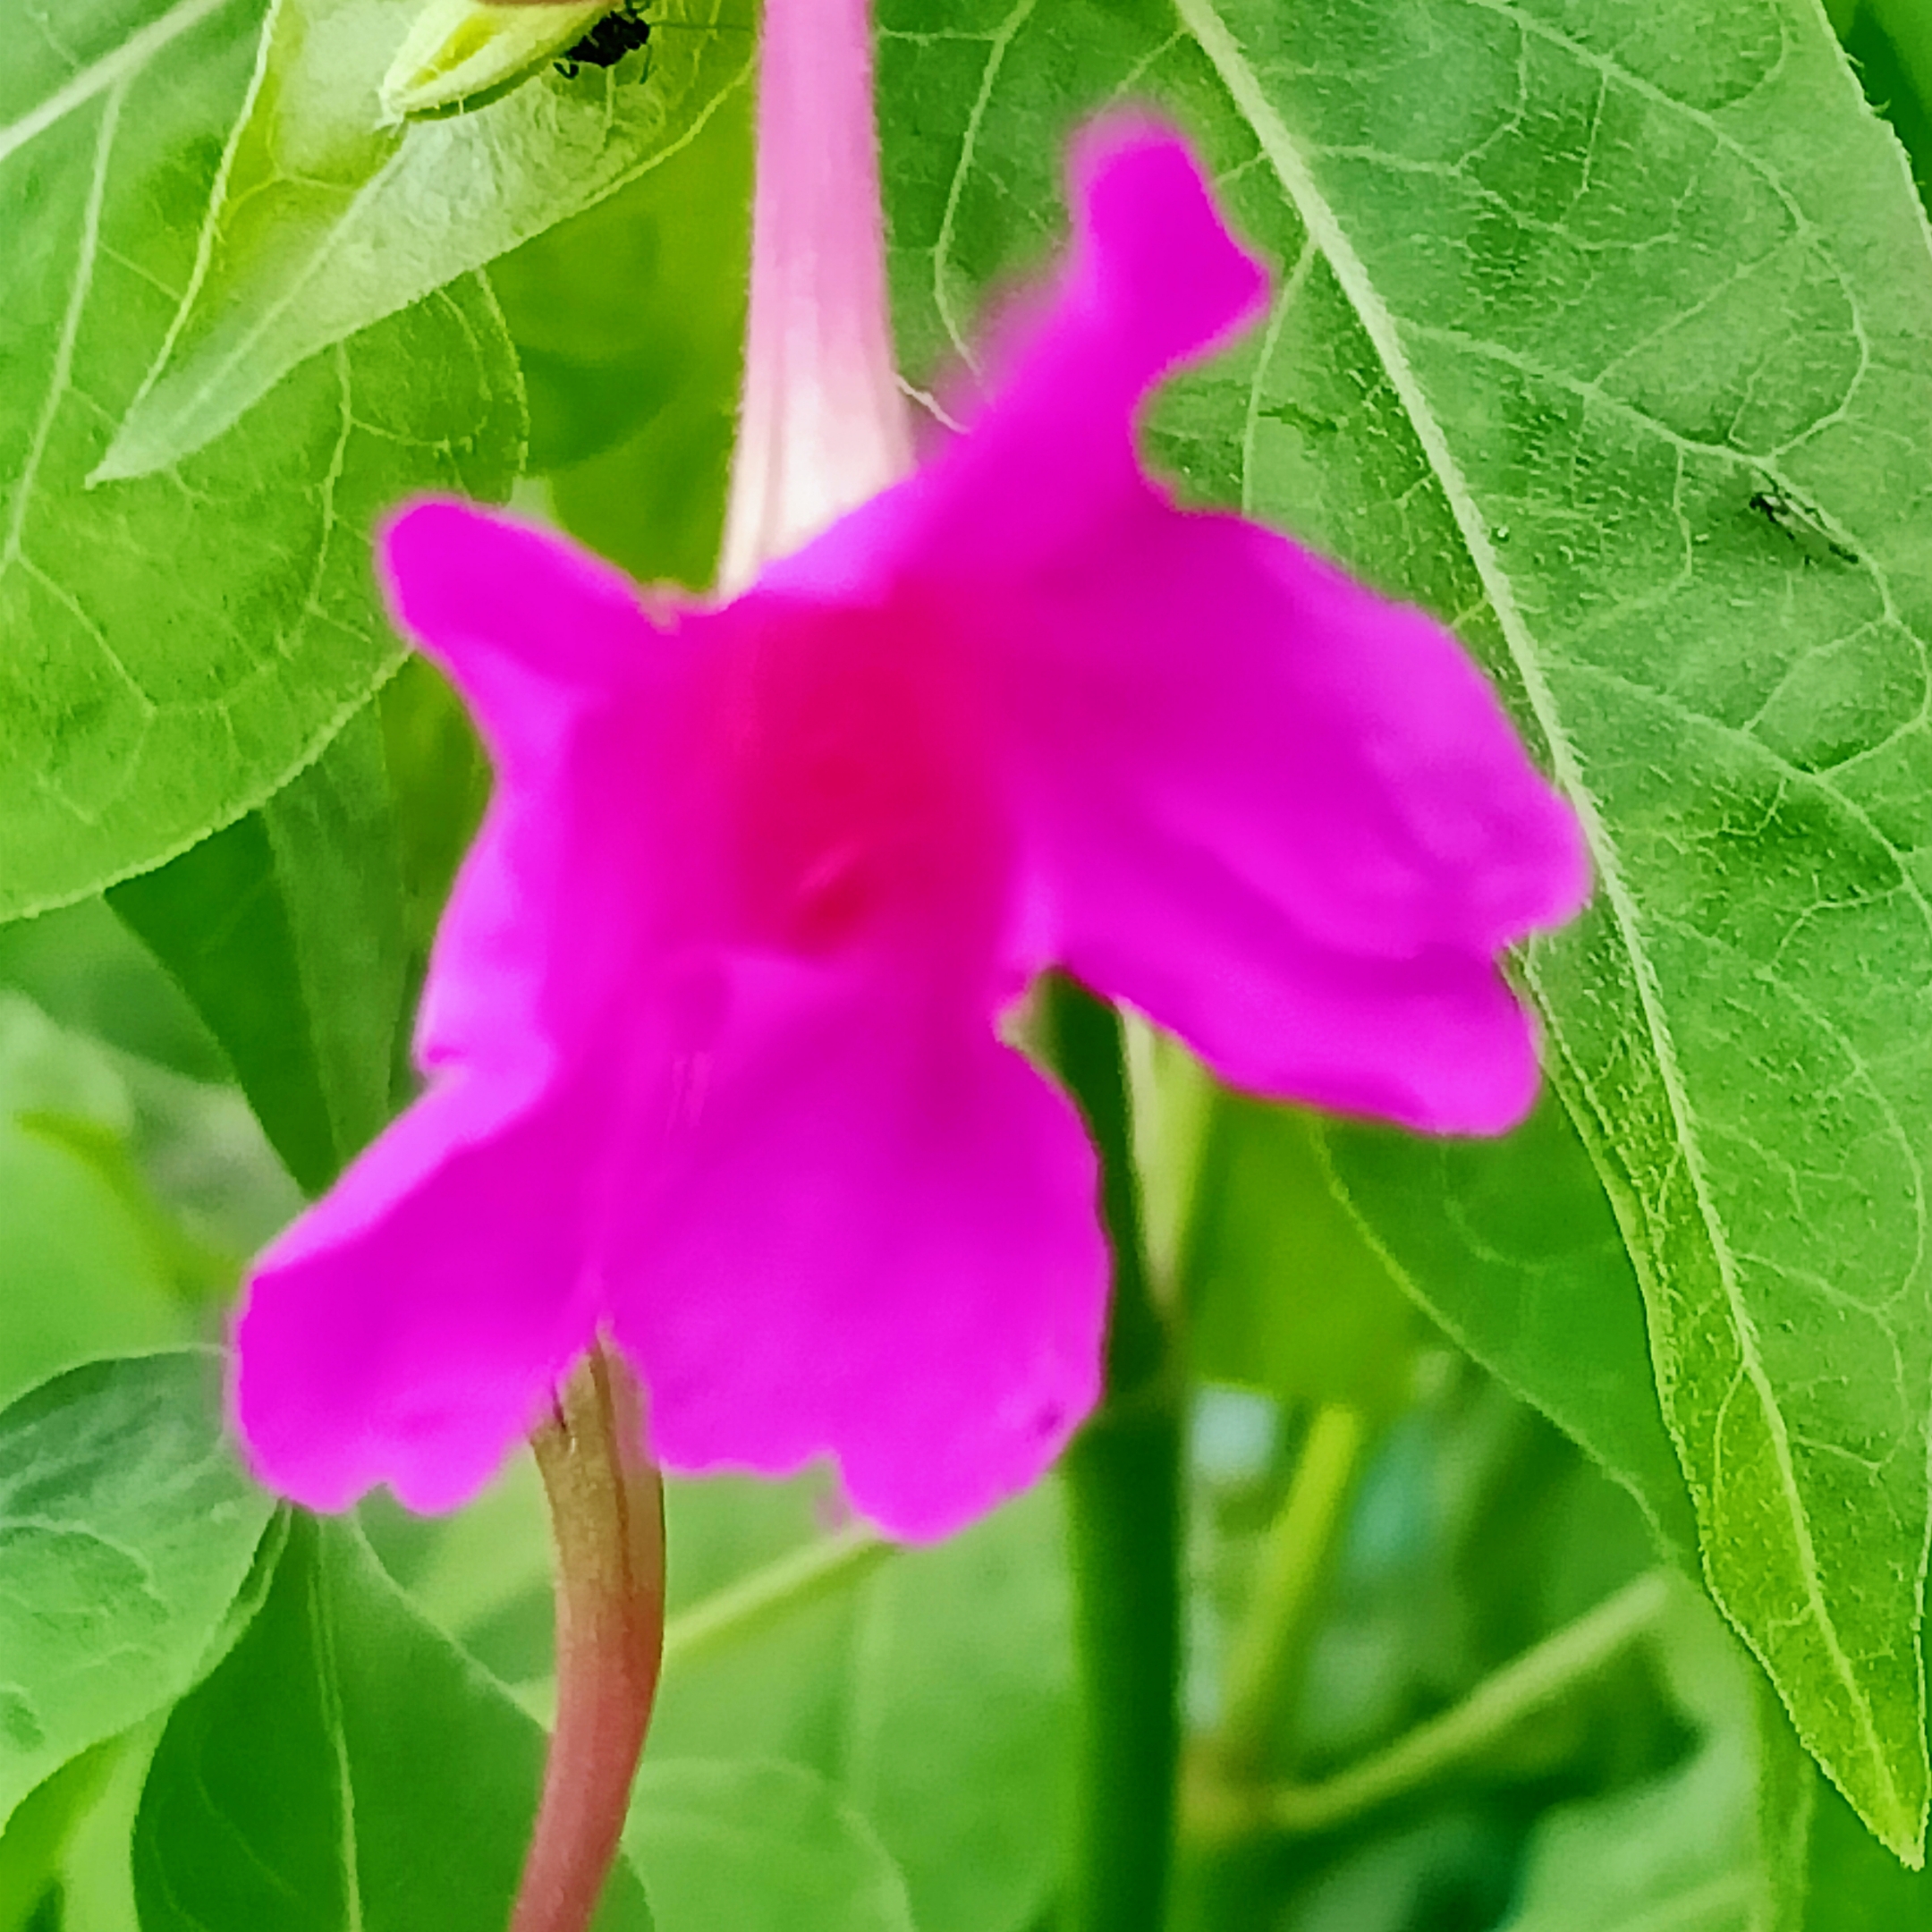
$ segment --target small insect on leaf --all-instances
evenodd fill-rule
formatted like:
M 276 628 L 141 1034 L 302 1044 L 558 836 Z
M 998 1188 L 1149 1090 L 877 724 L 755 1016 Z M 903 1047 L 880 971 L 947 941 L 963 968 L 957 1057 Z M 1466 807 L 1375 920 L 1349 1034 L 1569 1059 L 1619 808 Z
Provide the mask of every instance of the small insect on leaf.
M 573 79 L 581 64 L 605 68 L 615 66 L 626 55 L 648 45 L 652 27 L 630 0 L 626 1 L 595 22 L 590 30 L 555 63 L 558 72 Z
M 1768 483 L 1748 498 L 1747 506 L 1809 557 L 1823 553 L 1848 564 L 1860 562 L 1859 553 L 1834 536 L 1818 513 L 1788 492 Z
M 587 4 L 492 4 L 484 0 L 428 0 L 394 60 L 379 90 L 384 118 L 390 123 L 449 114 L 486 104 L 594 33 L 611 11 L 608 0 L 592 0 Z

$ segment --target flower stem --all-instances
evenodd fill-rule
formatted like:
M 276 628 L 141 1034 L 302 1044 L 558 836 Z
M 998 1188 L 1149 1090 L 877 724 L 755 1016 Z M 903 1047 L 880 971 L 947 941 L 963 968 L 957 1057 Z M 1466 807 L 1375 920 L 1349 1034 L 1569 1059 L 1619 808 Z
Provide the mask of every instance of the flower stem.
M 1044 1020 L 1055 1064 L 1087 1123 L 1101 1158 L 1103 1212 L 1114 1254 L 1113 1297 L 1106 1353 L 1106 1396 L 1063 1463 L 1069 1513 L 1079 1706 L 1074 1837 L 1063 1932 L 1157 1932 L 1165 1919 L 1180 1741 L 1183 1411 L 1172 1324 L 1151 1293 L 1131 1152 L 1122 1028 L 1117 1013 L 1068 981 L 1054 980 L 1046 987 Z
M 1416 1727 L 1384 1750 L 1319 1782 L 1243 1790 L 1219 1783 L 1191 1792 L 1190 1829 L 1202 1837 L 1224 1841 L 1262 1830 L 1302 1836 L 1335 1830 L 1406 1796 L 1497 1743 L 1516 1726 L 1600 1673 L 1653 1628 L 1668 1605 L 1671 1580 L 1663 1570 L 1645 1573 L 1487 1677 L 1462 1701 Z
M 667 1623 L 663 1641 L 665 1669 L 687 1665 L 754 1635 L 783 1617 L 863 1580 L 895 1553 L 897 1546 L 860 1525 L 806 1546 L 718 1590 Z
M 531 1440 L 550 1505 L 556 1555 L 557 1710 L 541 1802 L 509 1932 L 586 1932 L 620 1843 L 633 1775 L 644 1743 L 659 1673 L 664 1630 L 665 1551 L 661 1479 L 643 1457 L 637 1387 L 620 1358 L 599 1343 L 561 1388 L 554 1418 Z
M 1312 1419 L 1284 1503 L 1266 1537 L 1250 1604 L 1229 1660 L 1225 1701 L 1217 1746 L 1229 1775 L 1251 1775 L 1264 1769 L 1278 1716 L 1294 1692 L 1312 1632 L 1313 1615 L 1369 1436 L 1362 1411 L 1343 1403 L 1325 1403 Z

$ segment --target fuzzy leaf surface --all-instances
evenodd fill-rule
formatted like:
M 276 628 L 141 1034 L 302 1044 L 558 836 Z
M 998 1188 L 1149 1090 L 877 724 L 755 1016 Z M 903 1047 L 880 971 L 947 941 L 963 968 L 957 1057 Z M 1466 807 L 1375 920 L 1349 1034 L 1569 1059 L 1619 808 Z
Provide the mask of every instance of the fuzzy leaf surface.
M 521 458 L 524 419 L 515 360 L 486 287 L 462 281 L 318 359 L 263 400 L 232 436 L 140 480 L 86 487 L 186 287 L 223 138 L 246 88 L 259 20 L 249 0 L 106 0 L 72 17 L 0 0 L 7 56 L 0 72 L 0 919 L 63 902 L 164 860 L 257 804 L 309 759 L 392 669 L 399 654 L 369 578 L 369 532 L 380 512 L 411 492 L 436 486 L 489 499 L 506 494 Z
M 246 1481 L 221 1435 L 217 1359 L 198 1350 L 94 1362 L 56 1377 L 0 1411 L 0 1650 L 7 1662 L 0 1698 L 0 1823 L 45 1778 L 85 1750 L 124 1731 L 186 1690 L 214 1659 L 273 1514 L 273 1501 Z
M 420 1617 L 384 1573 L 351 1521 L 297 1519 L 262 1610 L 219 1670 L 176 1708 L 154 1757 L 135 1827 L 132 1866 L 142 1932 L 257 1932 L 267 1926 L 313 1932 L 467 1932 L 507 1922 L 535 1809 L 545 1748 L 542 1728 L 485 1672 Z M 595 1922 L 596 1932 L 648 1932 L 651 1920 L 635 1876 L 620 1860 Z

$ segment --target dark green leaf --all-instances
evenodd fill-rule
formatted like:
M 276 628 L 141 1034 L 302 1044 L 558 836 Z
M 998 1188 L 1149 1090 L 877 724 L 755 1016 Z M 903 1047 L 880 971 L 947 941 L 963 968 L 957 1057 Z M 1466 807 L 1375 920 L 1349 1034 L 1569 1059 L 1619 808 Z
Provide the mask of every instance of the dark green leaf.
M 0 1638 L 6 1682 L 0 1692 L 0 1821 L 48 1774 L 178 1697 L 213 1663 L 233 1631 L 229 1621 L 272 1514 L 271 1500 L 245 1482 L 220 1434 L 217 1358 L 194 1352 L 98 1362 L 64 1373 L 0 1411 Z
M 184 998 L 151 956 L 107 910 L 103 898 L 89 898 L 34 918 L 0 926 L 0 983 L 24 994 L 59 1024 L 198 1081 L 225 1080 L 227 1071 L 217 1047 Z
M 648 1765 L 638 1777 L 625 1845 L 644 1877 L 662 1932 L 914 1932 L 903 1880 L 865 1823 L 820 1777 L 793 1764 L 669 1760 Z
M 300 1519 L 294 1527 L 266 1605 L 221 1668 L 176 1709 L 152 1762 L 134 1834 L 134 1873 L 143 1932 L 263 1932 L 266 1928 L 341 1928 L 341 1932 L 473 1932 L 506 1922 L 535 1809 L 544 1751 L 543 1732 L 497 1684 L 421 1619 L 383 1573 L 352 1524 Z M 620 1865 L 596 1922 L 602 1932 L 650 1924 L 636 1879 Z
M 591 205 L 677 152 L 747 80 L 753 46 L 747 0 L 679 0 L 656 10 L 649 51 L 614 70 L 588 69 L 572 80 L 547 70 L 477 112 L 398 127 L 382 124 L 377 95 L 418 9 L 417 0 L 276 0 L 248 103 L 229 141 L 220 196 L 209 216 L 194 277 L 163 355 L 116 436 L 103 473 L 133 477 L 175 462 L 216 437 L 292 369 Z
M 547 476 L 550 508 L 564 526 L 644 581 L 672 580 L 708 588 L 715 572 L 740 385 L 750 198 L 750 92 L 742 89 L 728 95 L 691 141 L 601 206 L 555 228 L 492 265 L 491 278 L 521 360 L 531 409 L 530 468 Z
M 406 1083 L 407 1023 L 448 886 L 487 796 L 488 768 L 461 702 L 433 667 L 413 657 L 312 766 L 257 810 L 162 868 L 110 890 L 107 901 L 182 986 L 222 1046 L 266 1130 L 297 1182 L 315 1194 L 385 1125 Z
M 453 879 L 483 814 L 493 782 L 487 758 L 462 703 L 440 673 L 425 659 L 412 656 L 383 690 L 378 703 L 395 852 L 403 900 L 402 928 L 409 954 L 411 1004 Z
M 1687 1474 L 1711 1588 L 1778 1683 L 1805 1741 L 1891 1844 L 1918 1853 L 1929 1784 L 1915 1637 L 1928 1525 L 1928 1194 L 1920 1151 L 1932 1138 L 1932 891 L 1924 662 L 1932 621 L 1932 254 L 1901 152 L 1863 101 L 1815 0 L 1335 0 L 943 4 L 894 0 L 883 6 L 883 123 L 902 342 L 920 366 L 964 352 L 979 296 L 1040 252 L 1065 128 L 1123 89 L 1152 97 L 1185 122 L 1281 280 L 1267 325 L 1158 413 L 1152 443 L 1190 492 L 1281 521 L 1460 626 L 1584 816 L 1600 882 L 1594 911 L 1527 962 L 1566 1098 L 1607 1185 L 1645 1294 L 1665 1419 Z
M 394 666 L 397 654 L 370 582 L 367 534 L 379 512 L 412 490 L 437 484 L 488 498 L 505 494 L 521 453 L 522 411 L 515 363 L 487 288 L 465 281 L 309 364 L 213 448 L 138 482 L 84 487 L 161 336 L 194 264 L 193 229 L 248 76 L 258 16 L 248 0 L 108 0 L 58 24 L 26 0 L 3 0 L 7 60 L 0 65 L 0 227 L 11 239 L 0 267 L 0 630 L 11 641 L 0 693 L 0 919 L 72 899 L 165 860 L 257 804 L 312 756 Z
M 1233 1094 L 1216 1093 L 1210 1102 L 1180 1285 L 1190 1309 L 1190 1337 L 1198 1372 L 1208 1379 L 1258 1388 L 1288 1401 L 1344 1402 L 1375 1413 L 1398 1407 L 1408 1394 L 1418 1324 L 1394 1275 L 1337 1197 L 1321 1153 L 1320 1125 L 1301 1110 L 1271 1106 Z
M 348 724 L 318 760 L 258 809 L 162 868 L 111 889 L 107 900 L 176 979 L 224 1048 L 267 1135 L 303 1189 L 318 1193 L 388 1120 L 409 965 L 402 887 L 379 721 L 368 707 Z

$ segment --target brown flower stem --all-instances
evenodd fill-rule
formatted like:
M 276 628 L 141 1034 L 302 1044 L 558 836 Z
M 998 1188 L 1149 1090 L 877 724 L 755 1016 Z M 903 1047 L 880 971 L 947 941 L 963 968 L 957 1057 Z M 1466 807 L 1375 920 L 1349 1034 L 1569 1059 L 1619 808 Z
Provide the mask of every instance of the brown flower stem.
M 509 1932 L 583 1932 L 590 1925 L 619 1847 L 632 1779 L 644 1744 L 660 1670 L 664 1627 L 665 1547 L 661 1478 L 643 1454 L 638 1387 L 622 1360 L 600 1343 L 559 1391 L 555 1416 L 536 1431 L 531 1442 L 550 1505 L 555 1549 L 557 1710 L 537 1820 Z

